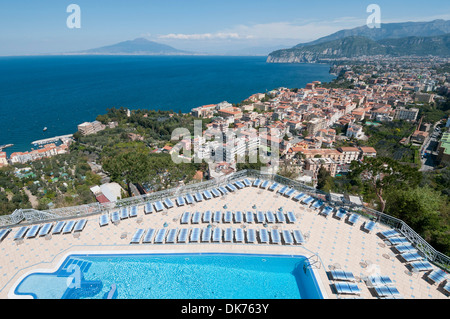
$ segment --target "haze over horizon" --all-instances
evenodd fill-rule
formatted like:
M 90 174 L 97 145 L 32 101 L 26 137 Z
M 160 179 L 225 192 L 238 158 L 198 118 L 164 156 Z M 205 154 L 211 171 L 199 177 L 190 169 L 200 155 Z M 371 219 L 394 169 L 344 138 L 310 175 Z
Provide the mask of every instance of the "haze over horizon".
M 350 29 L 364 25 L 370 13 L 366 13 L 367 6 L 373 2 L 347 1 L 343 4 L 329 0 L 318 3 L 303 3 L 296 0 L 243 1 L 231 0 L 225 3 L 217 1 L 201 0 L 182 1 L 176 0 L 166 2 L 137 0 L 130 6 L 129 2 L 116 0 L 110 1 L 101 0 L 97 1 L 80 0 L 75 2 L 81 9 L 81 29 L 69 29 L 66 24 L 67 17 L 71 14 L 66 12 L 67 6 L 72 3 L 53 0 L 32 1 L 19 0 L 8 3 L 0 3 L 0 28 L 4 31 L 0 35 L 0 55 L 18 55 L 51 54 L 87 50 L 141 37 L 182 50 L 210 54 L 227 54 L 231 52 L 243 52 L 253 47 L 264 53 L 265 48 L 290 47 L 299 43 L 308 42 L 344 29 Z M 416 21 L 429 21 L 437 19 L 450 19 L 450 3 L 434 0 L 424 3 L 420 1 L 389 1 L 383 0 L 376 3 L 381 7 L 381 23 Z

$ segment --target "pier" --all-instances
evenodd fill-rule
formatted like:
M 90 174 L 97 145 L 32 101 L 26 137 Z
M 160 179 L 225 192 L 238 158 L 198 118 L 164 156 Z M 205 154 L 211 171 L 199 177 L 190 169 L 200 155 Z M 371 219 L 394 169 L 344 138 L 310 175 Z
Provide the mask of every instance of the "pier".
M 55 142 L 60 140 L 63 141 L 64 139 L 68 139 L 73 137 L 73 134 L 69 134 L 67 135 L 57 136 L 55 137 L 39 140 L 31 142 L 31 144 L 41 145 L 50 143 Z
M 3 151 L 4 148 L 7 148 L 12 146 L 15 144 L 3 144 L 5 145 L 0 145 L 0 151 Z

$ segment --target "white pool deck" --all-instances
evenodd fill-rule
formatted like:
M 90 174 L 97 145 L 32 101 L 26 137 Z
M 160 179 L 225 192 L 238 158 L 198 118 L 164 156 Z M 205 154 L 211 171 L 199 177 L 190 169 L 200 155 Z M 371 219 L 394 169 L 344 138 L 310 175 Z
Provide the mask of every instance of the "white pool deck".
M 365 219 L 361 217 L 357 223 L 353 226 L 332 216 L 324 217 L 318 212 L 279 194 L 250 186 L 227 195 L 193 204 L 169 209 L 159 213 L 144 214 L 144 205 L 138 207 L 138 217 L 121 220 L 117 226 L 111 223 L 103 227 L 99 227 L 99 216 L 88 217 L 88 221 L 83 231 L 76 237 L 74 233 L 52 235 L 51 238 L 39 237 L 14 241 L 13 236 L 18 226 L 0 243 L 0 298 L 4 299 L 12 296 L 11 291 L 20 278 L 36 270 L 48 270 L 55 269 L 65 256 L 73 252 L 121 252 L 210 252 L 303 255 L 310 256 L 317 252 L 321 262 L 315 264 L 315 273 L 326 296 L 331 299 L 353 297 L 349 295 L 338 295 L 332 285 L 335 281 L 331 280 L 329 273 L 331 269 L 340 269 L 352 272 L 356 278 L 356 283 L 362 292 L 357 298 L 370 299 L 378 298 L 362 279 L 368 276 L 378 274 L 390 277 L 404 299 L 447 299 L 448 297 L 439 286 L 428 281 L 425 272 L 411 273 L 405 264 L 377 233 L 390 228 L 379 223 L 371 233 L 364 232 L 361 227 Z M 196 212 L 213 211 L 254 211 L 259 210 L 276 212 L 281 206 L 285 212 L 293 211 L 297 218 L 295 224 L 281 223 L 267 224 L 268 231 L 276 226 L 279 230 L 301 230 L 306 238 L 306 243 L 302 245 L 231 243 L 223 243 L 129 244 L 130 240 L 137 228 L 163 228 L 165 223 L 167 228 L 204 228 L 208 224 L 180 224 L 180 218 L 185 211 Z M 265 226 L 257 223 L 250 224 L 244 223 L 215 223 L 212 227 L 229 228 L 248 228 L 260 229 Z

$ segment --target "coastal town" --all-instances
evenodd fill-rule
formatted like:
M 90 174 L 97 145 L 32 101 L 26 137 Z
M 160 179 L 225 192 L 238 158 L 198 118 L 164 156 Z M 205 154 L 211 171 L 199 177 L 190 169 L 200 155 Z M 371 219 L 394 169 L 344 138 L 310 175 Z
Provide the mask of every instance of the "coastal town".
M 204 128 L 199 135 L 191 134 L 186 140 L 149 143 L 148 137 L 127 131 L 125 139 L 145 143 L 152 153 L 170 154 L 174 160 L 177 156 L 188 162 L 207 162 L 203 169 L 196 171 L 192 182 L 208 179 L 219 179 L 242 168 L 257 168 L 288 176 L 311 186 L 317 186 L 321 168 L 325 169 L 332 178 L 347 174 L 353 161 L 363 162 L 367 158 L 373 158 L 380 154 L 395 157 L 402 162 L 430 169 L 448 164 L 450 158 L 449 133 L 444 132 L 450 123 L 445 112 L 436 114 L 428 112 L 424 106 L 439 105 L 445 102 L 450 90 L 450 73 L 439 71 L 441 66 L 447 65 L 447 59 L 428 59 L 407 57 L 395 58 L 372 57 L 364 60 L 335 62 L 331 70 L 338 77 L 330 83 L 312 82 L 301 88 L 279 88 L 263 93 L 255 93 L 240 103 L 233 104 L 225 102 L 200 106 L 191 110 L 191 120 L 204 120 Z M 118 129 L 118 121 L 100 117 L 98 121 L 79 123 L 77 133 L 56 138 L 34 150 L 26 152 L 13 152 L 8 159 L 5 152 L 0 152 L 0 167 L 17 166 L 14 171 L 15 176 L 21 178 L 33 176 L 33 169 L 25 166 L 30 163 L 55 156 L 70 153 L 71 144 L 89 146 L 89 142 L 83 142 L 82 138 Z M 102 167 L 102 163 L 94 158 L 86 161 L 92 174 L 100 181 L 99 185 L 89 185 L 92 193 L 88 200 L 96 200 L 102 203 L 111 202 L 124 196 L 136 196 L 155 191 L 146 183 L 129 182 L 121 187 L 116 183 L 111 183 L 108 171 Z M 377 144 L 371 143 L 371 130 L 392 125 L 392 123 L 405 123 L 407 135 L 398 136 L 396 148 L 401 147 L 394 153 L 384 150 L 386 141 Z M 136 111 L 127 109 L 124 116 L 128 119 L 136 115 Z M 258 154 L 256 166 L 249 163 L 252 154 Z M 180 154 L 181 149 L 194 151 L 190 155 Z M 264 161 L 264 154 L 273 156 Z M 47 179 L 54 181 L 54 176 L 49 175 Z M 402 157 L 397 154 L 410 154 Z M 176 115 L 169 112 L 169 117 Z

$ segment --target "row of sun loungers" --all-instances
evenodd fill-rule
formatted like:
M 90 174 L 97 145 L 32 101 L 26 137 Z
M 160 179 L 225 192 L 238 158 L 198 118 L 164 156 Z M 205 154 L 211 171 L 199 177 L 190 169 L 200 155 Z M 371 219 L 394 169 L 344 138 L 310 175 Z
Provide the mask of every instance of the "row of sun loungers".
M 244 223 L 244 219 L 246 223 L 255 223 L 255 214 L 250 211 L 245 212 L 239 211 L 234 212 L 230 211 L 215 211 L 214 213 L 210 211 L 206 211 L 203 213 L 197 211 L 193 213 L 189 212 L 184 212 L 180 220 L 180 224 L 187 224 L 190 222 L 191 224 L 208 223 L 219 223 L 223 221 L 223 223 Z M 293 223 L 297 221 L 297 220 L 293 212 L 287 212 L 286 216 L 281 210 L 274 213 L 270 211 L 265 212 L 261 211 L 256 211 L 256 223 Z
M 84 228 L 87 223 L 87 219 L 81 219 L 77 221 L 72 220 L 66 221 L 60 221 L 55 224 L 51 223 L 47 223 L 43 225 L 21 226 L 15 233 L 13 237 L 14 240 L 27 239 L 46 236 L 50 234 L 66 234 L 74 232 L 81 232 Z M 4 239 L 11 230 L 12 229 L 5 229 L 0 231 L 0 241 Z
M 207 228 L 180 228 L 182 229 L 174 228 L 170 229 L 164 228 L 158 230 L 151 228 L 146 231 L 143 229 L 137 229 L 130 240 L 130 244 L 137 244 L 142 243 L 147 244 L 151 243 L 158 244 L 167 243 L 171 244 L 192 242 L 197 243 L 205 243 L 209 242 L 216 243 L 252 243 L 273 244 L 300 245 L 305 242 L 304 238 L 300 230 L 291 231 L 287 230 L 280 231 L 273 228 L 270 232 L 266 229 L 254 230 L 256 229 L 226 228 L 226 229 L 206 227 Z

